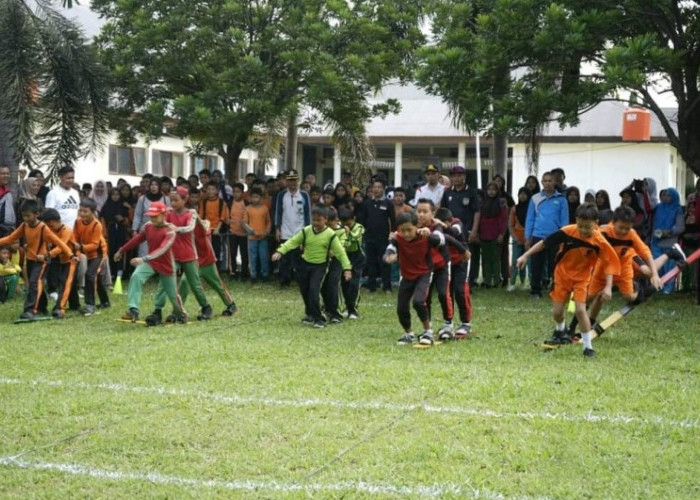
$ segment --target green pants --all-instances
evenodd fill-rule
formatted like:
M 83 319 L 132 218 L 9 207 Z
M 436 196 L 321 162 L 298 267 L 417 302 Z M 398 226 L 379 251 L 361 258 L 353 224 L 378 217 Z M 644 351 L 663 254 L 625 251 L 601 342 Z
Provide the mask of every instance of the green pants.
M 188 262 L 179 262 L 175 264 L 183 271 L 182 281 L 186 280 L 188 283 L 200 306 L 203 307 L 209 305 L 201 285 L 198 266 L 196 261 L 190 261 Z M 162 309 L 165 305 L 166 299 L 164 291 L 160 286 L 156 291 L 155 308 L 158 309 Z
M 17 286 L 19 279 L 19 274 L 9 274 L 7 275 L 0 276 L 0 303 L 10 300 L 14 297 Z
M 199 277 L 216 292 L 227 307 L 233 303 L 233 301 L 221 279 L 214 262 L 211 264 L 199 267 Z M 185 279 L 181 279 L 179 286 L 179 294 L 184 305 L 190 290 L 189 282 Z
M 501 280 L 501 263 L 500 259 L 501 245 L 495 241 L 481 241 L 482 257 L 482 277 L 484 285 L 491 287 L 495 287 L 499 285 Z
M 139 309 L 140 307 L 142 292 L 144 284 L 153 276 L 158 274 L 159 278 L 158 290 L 163 294 L 163 296 L 168 298 L 173 305 L 174 310 L 182 313 L 182 306 L 177 294 L 176 281 L 175 275 L 165 275 L 159 274 L 147 263 L 142 263 L 136 267 L 130 278 L 129 282 L 127 303 L 129 308 Z

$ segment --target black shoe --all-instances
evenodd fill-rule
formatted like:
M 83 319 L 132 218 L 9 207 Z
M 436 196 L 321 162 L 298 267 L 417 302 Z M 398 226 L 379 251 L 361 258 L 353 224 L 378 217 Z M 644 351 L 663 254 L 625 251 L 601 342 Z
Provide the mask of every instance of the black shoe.
M 156 310 L 145 318 L 146 325 L 149 326 L 156 326 L 162 324 L 162 314 L 160 309 L 156 309 Z
M 594 358 L 595 356 L 595 352 L 594 350 L 589 348 L 585 348 L 583 351 L 583 356 L 587 358 Z
M 559 331 L 555 330 L 553 336 L 548 339 L 544 341 L 544 344 L 551 345 L 564 345 L 571 344 L 572 340 L 566 331 Z
M 314 320 L 312 317 L 308 316 L 307 316 L 303 318 L 302 317 L 301 323 L 307 325 L 312 325 L 314 324 Z
M 34 313 L 28 310 L 20 314 L 19 318 L 25 320 L 33 320 L 36 318 L 35 317 Z
M 111 304 L 108 302 L 104 303 L 101 303 L 98 307 L 101 309 L 107 309 L 111 308 Z
M 318 320 L 313 323 L 313 327 L 319 329 L 325 328 L 325 322 L 320 320 Z
M 331 316 L 329 322 L 331 324 L 338 324 L 342 323 L 343 320 L 342 317 L 333 315 L 335 316 Z
M 213 314 L 213 310 L 211 306 L 207 305 L 203 307 L 202 308 L 200 313 L 197 317 L 197 319 L 201 321 L 205 320 L 209 320 L 212 318 Z
M 671 259 L 675 260 L 678 266 L 682 268 L 685 268 L 687 264 L 687 259 L 679 243 L 676 243 L 664 253 Z
M 231 304 L 226 307 L 222 313 L 222 316 L 233 316 L 237 311 L 238 310 L 236 305 L 233 301 Z
M 56 319 L 64 319 L 65 317 L 65 313 L 59 310 L 53 310 L 52 315 L 53 318 Z
M 130 321 L 133 323 L 137 322 L 139 318 L 139 310 L 135 308 L 130 308 L 127 313 L 124 314 L 121 319 Z

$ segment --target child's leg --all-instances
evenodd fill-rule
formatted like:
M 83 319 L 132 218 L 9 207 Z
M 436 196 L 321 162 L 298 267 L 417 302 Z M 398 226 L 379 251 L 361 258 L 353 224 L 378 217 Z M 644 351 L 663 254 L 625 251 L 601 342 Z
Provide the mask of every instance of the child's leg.
M 32 312 L 35 314 L 39 311 L 41 304 L 41 298 L 44 293 L 42 280 L 46 267 L 46 263 L 39 263 L 41 262 L 27 260 L 27 277 L 28 281 L 27 286 L 28 290 L 24 306 L 24 312 Z
M 307 318 L 314 319 L 311 313 L 309 302 L 309 298 L 310 278 L 311 272 L 310 265 L 304 261 L 303 261 L 298 271 L 297 279 L 298 281 L 300 293 L 302 297 L 304 305 L 305 317 Z
M 430 329 L 430 319 L 426 302 L 427 297 L 430 284 L 430 273 L 417 278 L 415 289 L 413 295 L 412 305 L 425 329 Z
M 458 309 L 461 323 L 471 323 L 472 315 L 472 307 L 470 289 L 467 278 L 468 266 L 468 262 L 463 262 L 452 266 L 452 276 L 451 283 L 452 293 Z
M 336 258 L 331 258 L 329 265 L 328 270 L 323 281 L 321 289 L 325 311 L 333 317 L 340 317 L 339 308 L 339 297 L 340 283 L 342 279 L 342 267 Z
M 249 259 L 248 244 L 248 240 L 246 236 L 239 236 L 235 235 L 233 236 L 237 241 L 238 245 L 240 249 L 241 259 L 241 276 L 246 278 L 250 275 L 249 268 Z
M 321 310 L 321 287 L 323 279 L 327 271 L 327 264 L 308 264 L 310 268 L 308 288 L 308 302 L 309 316 L 315 320 L 313 321 L 325 321 Z
M 249 267 L 250 276 L 252 280 L 256 280 L 258 276 L 259 248 L 259 240 L 248 239 L 248 243 L 249 257 L 249 261 L 250 269 Z
M 347 254 L 352 264 L 352 277 L 350 281 L 341 280 L 341 286 L 346 307 L 348 314 L 353 314 L 357 315 L 357 311 L 359 299 L 360 286 L 360 280 L 364 263 L 364 258 L 361 252 L 354 252 Z
M 198 269 L 197 261 L 191 261 L 189 262 L 181 263 L 181 267 L 183 271 L 183 277 L 187 280 L 190 287 L 200 306 L 201 307 L 205 307 L 209 305 L 206 297 L 202 288 L 201 282 Z
M 397 315 L 400 324 L 406 333 L 411 333 L 411 319 L 410 304 L 417 282 L 415 281 L 406 280 L 402 278 L 399 283 L 399 287 L 397 301 Z
M 228 306 L 234 302 L 219 275 L 214 264 L 208 264 L 210 265 L 203 266 L 199 268 L 199 272 L 201 279 L 211 287 L 219 296 L 225 305 Z M 185 284 L 186 284 L 186 280 L 182 280 Z M 184 287 L 181 284 L 181 289 Z M 184 304 L 184 298 L 182 300 Z
M 483 284 L 489 287 L 498 285 L 500 281 L 500 277 L 498 271 L 500 260 L 500 256 L 498 252 L 498 246 L 495 241 L 488 241 L 481 244 L 482 248 Z
M 112 286 L 112 281 L 111 274 L 109 270 L 108 260 L 105 258 L 100 258 L 100 263 L 98 269 L 96 284 L 97 284 L 96 289 L 101 305 L 109 305 L 109 296 L 107 292 L 107 288 Z
M 159 285 L 173 306 L 174 315 L 181 317 L 185 317 L 183 305 L 177 293 L 177 278 L 173 275 L 159 275 Z
M 260 266 L 260 272 L 264 280 L 268 279 L 270 275 L 269 264 L 269 250 L 268 239 L 257 240 L 258 253 L 258 257 Z
M 97 290 L 99 278 L 98 274 L 101 259 L 99 258 L 88 259 L 85 277 L 84 300 L 86 306 L 95 306 L 95 295 Z
M 481 257 L 481 245 L 477 243 L 471 243 L 469 247 L 471 254 L 469 274 L 469 281 L 470 287 L 477 285 L 478 280 L 479 276 Z
M 127 307 L 130 309 L 134 309 L 138 310 L 140 306 L 143 287 L 150 277 L 157 273 L 148 263 L 142 263 L 136 267 L 131 276 L 127 294 Z
M 9 282 L 8 278 L 12 275 L 0 275 L 0 304 L 6 302 L 8 294 L 8 290 Z
M 58 286 L 57 290 L 58 292 L 58 298 L 55 309 L 65 314 L 66 308 L 69 302 L 73 288 L 73 283 L 77 267 L 77 261 L 72 260 L 67 263 L 60 265 L 59 274 L 59 278 L 57 282 Z
M 451 286 L 450 279 L 450 266 L 448 263 L 445 267 L 435 272 L 433 276 L 433 281 L 438 295 L 438 299 L 440 304 L 444 321 L 451 323 L 454 313 L 452 299 L 450 291 Z

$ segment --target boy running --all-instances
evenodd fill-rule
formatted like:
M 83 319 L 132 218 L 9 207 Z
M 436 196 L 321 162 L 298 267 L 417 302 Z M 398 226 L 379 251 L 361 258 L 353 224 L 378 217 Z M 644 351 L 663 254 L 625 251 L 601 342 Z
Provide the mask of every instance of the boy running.
M 564 226 L 543 240 L 539 241 L 517 259 L 516 263 L 519 269 L 523 268 L 531 255 L 546 249 L 557 248 L 554 275 L 554 285 L 550 295 L 552 302 L 552 311 L 556 327 L 553 337 L 545 342 L 553 344 L 567 344 L 572 342 L 568 333 L 564 314 L 565 306 L 572 292 L 575 305 L 575 313 L 582 330 L 583 352 L 584 357 L 594 357 L 595 353 L 592 347 L 592 328 L 586 309 L 587 292 L 593 270 L 599 260 L 605 281 L 600 298 L 605 301 L 610 300 L 612 292 L 613 277 L 620 273 L 620 262 L 614 250 L 597 228 L 598 212 L 594 204 L 585 202 L 576 210 L 576 224 Z
M 327 226 L 327 210 L 322 207 L 315 207 L 311 212 L 311 225 L 305 227 L 280 246 L 271 258 L 274 262 L 279 261 L 283 255 L 299 247 L 304 249 L 301 257 L 302 263 L 298 279 L 301 293 L 305 307 L 305 317 L 301 320 L 305 324 L 309 324 L 316 328 L 325 328 L 325 319 L 321 311 L 320 298 L 321 284 L 327 270 L 331 250 L 339 260 L 342 266 L 345 280 L 350 280 L 352 276 L 351 264 L 340 241 L 333 230 Z

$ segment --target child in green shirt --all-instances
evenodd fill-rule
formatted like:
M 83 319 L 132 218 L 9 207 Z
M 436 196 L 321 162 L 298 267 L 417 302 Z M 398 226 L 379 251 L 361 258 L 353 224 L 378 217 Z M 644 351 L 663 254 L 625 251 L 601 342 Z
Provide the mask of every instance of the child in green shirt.
M 302 320 L 303 323 L 312 325 L 316 328 L 325 328 L 325 318 L 321 312 L 320 297 L 321 285 L 327 270 L 331 252 L 339 261 L 342 267 L 344 278 L 348 280 L 352 278 L 351 265 L 341 241 L 336 235 L 335 231 L 327 226 L 328 220 L 328 214 L 326 209 L 322 207 L 315 207 L 311 213 L 311 225 L 305 227 L 279 247 L 272 257 L 273 262 L 279 261 L 284 254 L 298 247 L 303 247 L 302 264 L 298 278 L 300 290 L 305 307 L 305 316 Z

